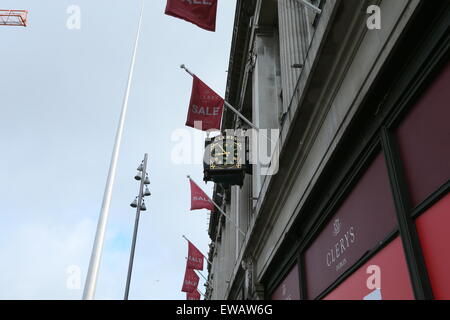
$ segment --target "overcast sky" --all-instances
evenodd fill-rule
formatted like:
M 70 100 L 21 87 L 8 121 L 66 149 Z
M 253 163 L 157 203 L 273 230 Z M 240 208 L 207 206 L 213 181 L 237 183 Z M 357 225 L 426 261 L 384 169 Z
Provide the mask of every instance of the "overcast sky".
M 28 28 L 0 26 L 0 255 L 0 299 L 80 299 L 82 294 L 125 88 L 140 8 L 140 0 L 1 0 L 1 9 L 25 9 L 30 11 Z M 182 164 L 176 163 L 180 141 L 180 134 L 192 134 L 191 144 L 200 156 L 203 133 L 184 127 L 191 88 L 191 79 L 178 65 L 184 63 L 220 94 L 224 95 L 236 0 L 219 0 L 216 34 L 205 31 L 189 23 L 164 15 L 165 0 L 147 0 L 132 89 L 109 220 L 107 235 L 96 295 L 97 299 L 123 299 L 135 213 L 129 204 L 138 192 L 138 183 L 133 178 L 145 152 L 149 153 L 149 167 L 152 197 L 146 201 L 148 210 L 141 217 L 130 295 L 130 299 L 186 299 L 181 291 L 187 246 L 181 235 L 187 235 L 205 254 L 208 250 L 208 215 L 206 211 L 190 212 L 190 191 L 186 175 L 191 174 L 202 187 L 202 163 Z M 69 30 L 66 25 L 69 5 L 77 5 L 81 10 L 81 30 Z M 67 285 L 72 269 L 81 269 L 81 287 L 77 289 Z M 203 188 L 211 194 L 212 184 Z

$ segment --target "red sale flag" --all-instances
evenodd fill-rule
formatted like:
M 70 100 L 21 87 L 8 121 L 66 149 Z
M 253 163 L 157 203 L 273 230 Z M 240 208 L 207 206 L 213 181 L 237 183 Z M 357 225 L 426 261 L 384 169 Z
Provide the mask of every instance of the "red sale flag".
M 198 291 L 198 290 L 193 291 L 195 292 L 190 293 L 186 293 L 187 296 L 187 300 L 200 300 L 201 296 L 199 292 Z
M 190 181 L 191 195 L 191 211 L 195 210 L 206 209 L 212 211 L 214 211 L 214 205 L 210 200 L 209 198 L 199 186 L 191 179 L 189 179 Z
M 186 126 L 192 127 L 196 127 L 195 122 L 201 122 L 201 130 L 205 131 L 213 129 L 220 130 L 224 103 L 224 99 L 222 98 L 198 78 L 197 76 L 193 75 L 193 84 L 191 97 L 187 119 Z
M 190 293 L 197 290 L 198 285 L 199 281 L 199 277 L 195 272 L 193 269 L 190 269 L 186 268 L 186 270 L 182 288 L 182 292 L 186 292 Z
M 202 270 L 203 270 L 204 264 L 204 257 L 202 253 L 189 241 L 188 242 L 188 253 L 187 268 L 191 269 Z
M 217 0 L 168 0 L 166 7 L 165 14 L 191 22 L 199 27 L 209 31 L 215 31 L 216 27 Z

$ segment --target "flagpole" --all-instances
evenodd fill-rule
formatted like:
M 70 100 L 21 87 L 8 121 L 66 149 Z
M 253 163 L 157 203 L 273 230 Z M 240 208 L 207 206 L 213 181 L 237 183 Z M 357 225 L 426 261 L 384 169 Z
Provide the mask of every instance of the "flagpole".
M 208 282 L 208 279 L 199 271 L 195 269 L 194 268 L 194 272 L 198 273 L 198 275 L 199 273 L 201 277 L 207 282 Z
M 213 264 L 208 260 L 208 259 L 201 251 L 197 249 L 203 256 L 206 261 L 211 265 Z M 191 241 L 184 235 L 181 236 L 187 241 L 191 243 L 193 242 Z
M 244 239 L 246 235 L 230 218 L 213 200 L 210 200 L 221 213 L 232 223 L 235 227 L 244 237 Z
M 104 195 L 93 247 L 88 271 L 83 296 L 83 300 L 94 300 L 95 294 L 96 286 L 101 259 L 110 207 L 119 154 L 123 134 L 126 115 L 128 107 L 128 103 L 136 57 L 138 44 L 141 30 L 144 8 L 144 0 L 141 1 L 141 9 L 138 28 L 135 41 L 126 90 L 124 96 L 123 105 L 117 130 L 115 142 L 110 164 Z
M 205 300 L 206 298 L 206 297 L 200 290 L 199 291 L 197 287 L 197 292 L 201 294 L 202 295 Z
M 241 113 L 229 103 L 228 102 L 224 100 L 224 105 L 231 110 L 236 114 L 245 122 L 250 126 L 256 130 L 258 131 L 260 130 L 259 127 L 258 127 L 250 121 Z M 194 77 L 194 74 L 183 64 L 179 67 L 183 69 L 189 74 L 193 77 Z
M 224 103 L 227 108 L 228 108 L 240 117 L 240 118 L 254 129 L 258 131 L 259 133 L 260 129 L 260 128 L 255 125 L 251 122 L 236 109 L 229 103 L 225 100 L 224 99 Z
M 246 235 L 235 223 L 222 209 L 220 206 L 219 206 L 205 193 L 211 203 L 219 210 L 221 214 L 225 216 L 234 226 L 244 237 L 244 239 Z M 196 183 L 194 180 L 193 181 L 189 175 L 188 174 L 188 179 L 194 183 L 198 188 L 202 190 Z

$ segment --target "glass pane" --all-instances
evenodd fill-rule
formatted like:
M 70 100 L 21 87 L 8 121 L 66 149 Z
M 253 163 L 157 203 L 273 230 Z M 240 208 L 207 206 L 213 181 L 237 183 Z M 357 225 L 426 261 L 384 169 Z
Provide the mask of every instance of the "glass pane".
M 300 300 L 299 281 L 299 270 L 297 264 L 290 272 L 284 280 L 274 292 L 271 298 L 273 300 Z
M 397 135 L 400 147 L 401 156 L 404 164 L 406 177 L 414 206 L 417 206 L 442 185 L 450 179 L 450 63 L 432 85 L 431 85 L 423 96 L 398 129 Z

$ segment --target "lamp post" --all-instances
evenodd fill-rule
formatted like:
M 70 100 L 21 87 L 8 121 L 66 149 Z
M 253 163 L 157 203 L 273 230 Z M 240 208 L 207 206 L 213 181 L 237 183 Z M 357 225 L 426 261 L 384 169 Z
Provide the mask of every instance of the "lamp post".
M 150 196 L 151 194 L 148 188 L 150 181 L 148 177 L 147 168 L 147 164 L 148 156 L 149 155 L 145 154 L 144 159 L 138 168 L 138 171 L 135 177 L 136 180 L 140 181 L 139 193 L 135 200 L 130 204 L 131 207 L 136 208 L 136 214 L 134 230 L 129 263 L 127 279 L 124 297 L 124 300 L 128 300 L 130 285 L 132 270 L 133 266 L 137 234 L 139 222 L 140 212 L 147 210 L 144 199 L 146 196 Z M 145 186 L 145 191 L 143 190 Z

